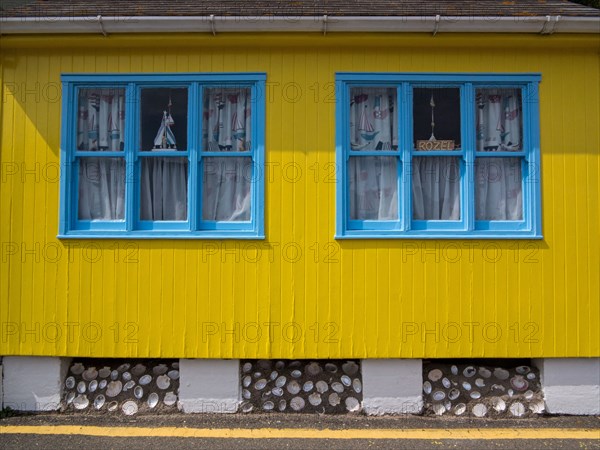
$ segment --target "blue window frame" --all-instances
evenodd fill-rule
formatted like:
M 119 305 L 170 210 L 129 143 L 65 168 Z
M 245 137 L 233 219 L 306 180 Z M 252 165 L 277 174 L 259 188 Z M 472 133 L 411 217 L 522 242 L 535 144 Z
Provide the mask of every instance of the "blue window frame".
M 540 164 L 538 74 L 507 74 L 353 73 L 336 73 L 336 161 L 340 171 L 336 191 L 336 238 L 430 238 L 434 239 L 541 238 Z
M 155 238 L 264 239 L 264 178 L 265 106 L 264 91 L 266 75 L 262 73 L 221 73 L 191 74 L 64 74 L 62 78 L 63 90 L 61 144 L 61 184 L 59 238 Z

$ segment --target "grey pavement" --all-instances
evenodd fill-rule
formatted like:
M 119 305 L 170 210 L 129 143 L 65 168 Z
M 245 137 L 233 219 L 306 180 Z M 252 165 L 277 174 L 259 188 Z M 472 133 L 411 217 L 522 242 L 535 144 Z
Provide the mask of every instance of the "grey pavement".
M 481 419 L 472 417 L 460 418 L 450 418 L 407 416 L 370 417 L 359 415 L 323 416 L 306 414 L 192 415 L 175 414 L 163 415 L 140 415 L 133 418 L 115 415 L 56 413 L 44 413 L 5 418 L 0 420 L 0 449 L 127 449 L 166 449 L 172 450 L 187 449 L 329 449 L 477 449 L 600 449 L 600 417 L 542 417 L 526 419 Z M 314 430 L 427 429 L 434 432 L 434 437 L 423 439 L 322 439 L 318 438 L 270 439 L 149 437 L 110 437 L 110 428 L 115 426 L 154 429 L 165 427 L 204 429 L 310 429 Z M 443 439 L 444 429 L 501 429 L 569 429 L 592 430 L 593 439 L 495 439 L 484 440 L 462 439 L 455 440 Z M 107 436 L 16 434 L 6 434 L 1 431 L 4 426 L 38 426 L 53 427 L 58 425 L 107 427 Z M 435 434 L 439 430 L 439 439 Z

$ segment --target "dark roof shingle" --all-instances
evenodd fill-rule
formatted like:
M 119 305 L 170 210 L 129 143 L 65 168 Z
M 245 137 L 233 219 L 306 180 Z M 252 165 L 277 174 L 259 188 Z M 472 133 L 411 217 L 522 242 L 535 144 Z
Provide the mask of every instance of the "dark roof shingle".
M 73 0 L 0 0 L 0 15 L 4 17 L 76 17 L 101 15 L 123 17 L 146 16 L 206 16 L 212 14 L 216 16 L 414 16 L 502 16 L 541 16 L 552 15 L 588 17 L 598 16 L 600 11 L 589 7 L 563 0 L 430 0 L 426 1 L 410 0 L 247 0 Z

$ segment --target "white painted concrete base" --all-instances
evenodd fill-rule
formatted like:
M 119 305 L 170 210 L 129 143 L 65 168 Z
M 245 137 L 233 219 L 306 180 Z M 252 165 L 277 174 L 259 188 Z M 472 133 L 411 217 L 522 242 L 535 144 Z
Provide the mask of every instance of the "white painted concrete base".
M 596 415 L 600 414 L 600 358 L 545 358 L 532 361 L 540 369 L 540 378 L 545 399 L 547 412 L 551 414 Z
M 368 359 L 361 361 L 363 386 L 363 411 L 369 415 L 398 414 L 411 414 L 420 413 L 423 407 L 422 388 L 422 361 L 418 359 Z
M 69 358 L 29 356 L 5 356 L 3 360 L 3 407 L 21 411 L 50 411 L 59 409 L 63 390 L 63 384 L 71 359 Z
M 180 369 L 179 409 L 186 413 L 236 413 L 240 403 L 239 360 L 201 359 L 180 359 Z

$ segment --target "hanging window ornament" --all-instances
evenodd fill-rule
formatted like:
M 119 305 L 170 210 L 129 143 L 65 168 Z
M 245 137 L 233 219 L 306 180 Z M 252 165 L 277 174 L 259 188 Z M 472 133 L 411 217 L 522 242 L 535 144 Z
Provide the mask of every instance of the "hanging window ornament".
M 177 150 L 175 137 L 172 130 L 171 131 L 171 126 L 175 123 L 172 117 L 171 112 L 172 102 L 171 97 L 169 97 L 168 110 L 163 111 L 163 116 L 161 124 L 157 134 L 154 140 L 154 149 L 152 149 L 156 151 L 163 150 Z
M 438 140 L 435 136 L 435 116 L 434 111 L 436 106 L 433 94 L 432 92 L 429 103 L 431 108 L 431 137 L 427 140 L 416 140 L 416 150 L 436 151 L 455 150 L 455 140 Z

